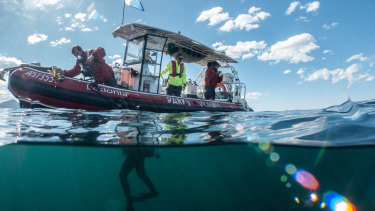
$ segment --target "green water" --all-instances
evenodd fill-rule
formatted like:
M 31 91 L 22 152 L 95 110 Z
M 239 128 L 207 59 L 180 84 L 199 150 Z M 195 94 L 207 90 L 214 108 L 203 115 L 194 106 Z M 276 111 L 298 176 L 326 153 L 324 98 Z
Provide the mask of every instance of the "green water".
M 256 145 L 247 145 L 243 144 L 229 145 L 190 147 L 138 148 L 65 146 L 43 145 L 23 145 L 15 144 L 0 147 L 0 210 L 160 210 L 329 210 L 328 207 L 321 209 L 321 203 L 324 192 L 331 190 L 344 196 L 359 210 L 375 210 L 375 148 L 349 148 L 337 149 L 303 148 L 271 146 L 270 150 L 277 153 L 280 159 L 271 160 L 269 151 L 262 150 Z M 147 197 L 140 193 L 149 193 L 149 189 L 137 174 L 135 167 L 127 177 L 130 187 L 132 198 L 127 198 L 120 181 L 120 172 L 126 158 L 130 164 L 144 169 L 159 195 Z M 319 188 L 314 192 L 319 196 L 316 202 L 309 201 L 309 195 L 312 191 L 305 188 L 294 180 L 284 169 L 288 163 L 312 173 L 319 183 Z M 286 181 L 280 180 L 283 175 L 287 177 Z

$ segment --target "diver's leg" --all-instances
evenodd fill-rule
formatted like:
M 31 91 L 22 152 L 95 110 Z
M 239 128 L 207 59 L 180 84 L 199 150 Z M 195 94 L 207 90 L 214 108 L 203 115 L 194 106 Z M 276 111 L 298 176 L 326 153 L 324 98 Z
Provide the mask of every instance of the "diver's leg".
M 129 159 L 129 155 L 128 153 L 126 160 L 122 166 L 119 176 L 120 178 L 121 184 L 123 188 L 127 201 L 127 209 L 130 210 L 132 209 L 133 197 L 132 199 L 131 193 L 130 186 L 127 178 L 129 174 L 134 167 L 135 166 L 130 164 L 132 163 L 131 160 L 133 159 Z
M 150 193 L 155 194 L 157 194 L 157 192 L 151 180 L 147 175 L 145 171 L 144 163 L 144 159 L 141 160 L 140 159 L 136 166 L 136 170 L 137 176 L 143 180 L 143 181 L 147 186 L 150 190 Z

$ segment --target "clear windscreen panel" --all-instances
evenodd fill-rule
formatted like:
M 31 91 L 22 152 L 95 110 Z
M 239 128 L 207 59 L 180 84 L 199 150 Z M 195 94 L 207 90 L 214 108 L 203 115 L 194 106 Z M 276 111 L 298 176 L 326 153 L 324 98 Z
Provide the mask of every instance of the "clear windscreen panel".
M 143 66 L 141 87 L 141 91 L 154 93 L 158 93 L 162 87 L 158 86 L 159 82 L 159 75 L 161 67 L 162 57 L 163 53 L 163 49 L 167 38 L 150 35 L 148 35 L 147 38 L 146 48 Z
M 124 60 L 125 65 L 141 64 L 143 57 L 144 41 L 144 37 L 140 37 L 142 38 L 135 39 L 127 42 L 127 49 L 125 61 Z
M 142 64 L 143 58 L 143 53 L 145 41 L 144 37 L 143 36 L 136 39 L 130 40 L 128 41 L 127 46 L 126 54 L 125 58 L 124 65 L 125 66 L 132 69 L 136 71 L 135 74 L 131 74 L 131 72 L 126 70 L 127 71 L 123 71 L 121 79 L 123 77 L 126 85 L 125 88 L 128 88 L 134 90 L 138 90 L 139 88 L 139 83 Z M 125 75 L 125 77 L 122 76 Z

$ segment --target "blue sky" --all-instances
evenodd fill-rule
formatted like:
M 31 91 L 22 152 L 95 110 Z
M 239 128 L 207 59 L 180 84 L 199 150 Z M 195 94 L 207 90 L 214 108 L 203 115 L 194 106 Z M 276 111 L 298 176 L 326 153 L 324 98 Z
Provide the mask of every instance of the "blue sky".
M 314 1 L 243 0 L 221 1 L 200 1 L 142 0 L 144 12 L 131 7 L 125 7 L 125 23 L 135 22 L 152 26 L 183 34 L 201 43 L 223 52 L 237 60 L 239 64 L 233 64 L 242 80 L 247 86 L 247 98 L 249 103 L 256 111 L 275 110 L 308 109 L 322 108 L 343 103 L 349 98 L 355 101 L 375 99 L 375 53 L 374 49 L 375 19 L 375 2 L 370 0 L 358 1 L 350 0 L 334 1 L 330 0 Z M 107 53 L 107 64 L 123 57 L 124 49 L 124 41 L 112 37 L 112 31 L 121 24 L 123 2 L 119 0 L 103 1 L 63 0 L 0 0 L 0 69 L 21 63 L 39 62 L 44 66 L 56 66 L 67 69 L 74 65 L 75 59 L 70 53 L 71 45 L 79 44 L 86 49 L 91 49 L 99 46 L 104 47 Z M 196 65 L 188 65 L 187 77 L 194 79 L 202 67 Z M 3 81 L 1 93 L 3 100 L 7 97 Z M 168 62 L 170 57 L 166 56 L 163 61 Z

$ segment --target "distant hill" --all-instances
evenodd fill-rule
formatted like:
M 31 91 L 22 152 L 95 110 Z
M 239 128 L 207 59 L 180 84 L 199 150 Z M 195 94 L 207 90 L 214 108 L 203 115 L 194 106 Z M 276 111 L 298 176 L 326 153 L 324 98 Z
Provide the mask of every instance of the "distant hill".
M 0 108 L 20 108 L 19 105 L 19 104 L 16 100 L 12 99 L 1 103 L 0 104 Z

